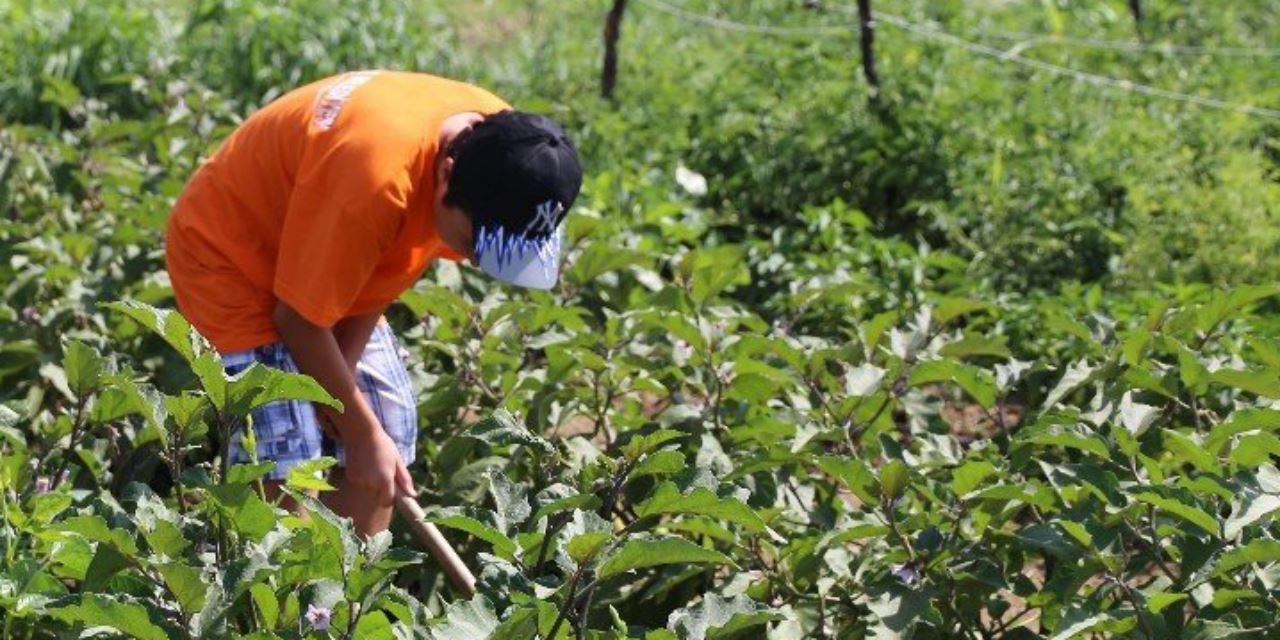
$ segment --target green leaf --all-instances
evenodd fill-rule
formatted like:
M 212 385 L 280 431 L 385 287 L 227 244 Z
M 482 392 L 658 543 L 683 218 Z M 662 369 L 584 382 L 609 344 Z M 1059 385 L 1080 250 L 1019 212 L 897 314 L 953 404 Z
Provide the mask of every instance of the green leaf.
M 1110 453 L 1106 443 L 1098 436 L 1080 425 L 1047 424 L 1049 425 L 1037 425 L 1023 430 L 1016 441 L 1019 447 L 1032 444 L 1068 447 L 1093 454 L 1103 459 L 1110 459 Z
M 699 305 L 716 296 L 734 284 L 745 284 L 750 282 L 750 273 L 745 264 L 742 248 L 730 245 L 699 249 L 688 252 L 682 260 L 680 266 L 680 272 L 691 284 L 689 290 L 690 298 Z
M 1210 374 L 1210 379 L 1215 382 L 1267 398 L 1280 398 L 1280 378 L 1274 370 L 1252 370 L 1220 369 Z
M 1236 317 L 1243 311 L 1253 304 L 1267 298 L 1280 294 L 1280 286 L 1272 285 L 1256 285 L 1252 286 L 1243 286 L 1228 292 L 1215 293 L 1210 301 L 1197 310 L 1197 317 L 1196 330 L 1203 332 L 1209 332 L 1225 321 Z
M 1268 518 L 1273 514 L 1280 510 L 1280 494 L 1260 492 L 1247 488 L 1232 505 L 1232 511 L 1224 523 L 1224 538 L 1233 539 L 1246 528 L 1260 521 Z
M 259 539 L 276 526 L 277 521 L 275 510 L 265 502 L 247 484 L 224 484 L 208 486 L 205 490 L 216 505 L 228 518 L 236 531 L 252 539 Z
M 472 535 L 491 544 L 496 555 L 509 560 L 514 559 L 518 545 L 503 532 L 496 515 L 492 511 L 477 509 L 473 507 L 449 507 L 431 510 L 427 514 L 427 520 L 438 525 L 460 530 Z
M 714 640 L 731 637 L 746 630 L 784 618 L 781 614 L 755 602 L 743 595 L 726 598 L 712 592 L 707 592 L 700 603 L 671 612 L 667 627 L 685 640 Z
M 487 480 L 489 494 L 494 499 L 496 521 L 500 530 L 510 531 L 525 523 L 531 513 L 531 508 L 527 496 L 527 488 L 523 485 L 512 482 L 500 471 L 495 470 L 489 473 Z
M 367 611 L 359 617 L 351 637 L 363 640 L 397 640 L 398 636 L 390 621 L 382 611 Z
M 197 357 L 212 350 L 207 343 L 178 312 L 161 309 L 133 300 L 106 303 L 103 305 L 131 318 L 144 328 L 161 337 L 182 356 L 188 364 L 193 364 Z
M 434 640 L 459 640 L 465 638 L 489 638 L 498 626 L 499 622 L 491 604 L 485 596 L 478 594 L 468 601 L 455 601 L 446 608 L 443 617 L 443 623 L 429 628 L 430 637 Z
M 870 395 L 878 390 L 887 370 L 868 363 L 864 363 L 850 370 L 845 374 L 844 385 L 846 395 L 859 398 Z
M 226 397 L 224 410 L 234 417 L 245 418 L 256 408 L 270 403 L 289 400 L 311 402 L 326 405 L 338 411 L 343 411 L 342 403 L 335 399 L 314 379 L 303 374 L 286 372 L 255 362 L 243 371 L 226 379 Z
M 87 592 L 102 591 L 112 576 L 130 565 L 130 561 L 111 544 L 99 544 L 92 560 L 87 570 L 82 588 Z
M 1158 615 L 1169 606 L 1183 602 L 1190 597 L 1184 593 L 1177 593 L 1159 592 L 1146 595 L 1146 600 L 1147 608 L 1153 613 Z
M 614 553 L 610 555 L 598 569 L 597 578 L 601 580 L 632 570 L 672 564 L 722 564 L 737 568 L 733 560 L 720 552 L 697 545 L 682 538 L 668 537 L 670 538 L 631 538 Z
M 234 464 L 229 468 L 225 482 L 227 484 L 247 484 L 255 481 L 261 478 L 275 468 L 275 462 L 270 461 L 248 464 Z
M 909 481 L 910 470 L 902 460 L 894 459 L 880 468 L 880 485 L 881 497 L 886 500 L 892 501 L 901 496 Z
M 1070 640 L 1079 637 L 1083 634 L 1104 629 L 1112 620 L 1111 616 L 1106 613 L 1092 613 L 1080 608 L 1076 608 L 1069 611 L 1062 619 L 1054 633 L 1049 640 Z
M 49 609 L 49 615 L 70 624 L 79 624 L 89 627 L 105 626 L 116 630 L 128 636 L 142 640 L 167 640 L 169 636 L 165 631 L 150 620 L 147 610 L 143 606 L 130 602 L 122 602 L 103 595 L 95 594 L 83 594 L 77 604 Z
M 933 317 L 938 324 L 944 325 L 957 318 L 981 311 L 991 311 L 993 308 L 991 304 L 982 301 L 953 297 L 940 297 L 933 310 Z
M 1084 359 L 1069 366 L 1058 383 L 1050 392 L 1042 405 L 1046 411 L 1053 408 L 1061 399 L 1087 382 L 1097 370 Z
M 1152 339 L 1152 332 L 1144 327 L 1131 330 L 1124 335 L 1123 342 L 1123 351 L 1125 363 L 1134 367 L 1138 367 L 1142 365 L 1144 360 L 1144 354 L 1151 343 Z
M 952 490 L 959 496 L 964 496 L 979 487 L 983 481 L 997 472 L 993 464 L 985 460 L 973 460 L 963 464 L 954 471 L 952 477 Z
M 591 561 L 613 537 L 609 532 L 601 531 L 589 531 L 577 535 L 570 539 L 565 546 L 565 550 L 573 561 L 580 565 Z
M 208 589 L 208 584 L 198 570 L 180 563 L 173 562 L 156 566 L 167 587 L 178 598 L 178 603 L 184 613 L 192 615 L 199 611 L 203 607 Z
M 629 462 L 634 462 L 644 455 L 653 452 L 670 441 L 685 437 L 687 434 L 680 431 L 669 429 L 659 429 L 648 434 L 633 436 L 621 449 L 624 456 Z
M 1220 453 L 1223 446 L 1235 435 L 1255 430 L 1273 431 L 1280 430 L 1280 410 L 1272 409 L 1248 408 L 1236 411 L 1230 415 L 1226 421 L 1212 427 L 1204 446 L 1209 453 L 1216 455 Z
M 337 460 L 331 457 L 325 456 L 305 461 L 290 468 L 286 477 L 286 485 L 293 489 L 301 491 L 330 491 L 335 489 L 329 484 L 325 478 L 325 471 L 337 464 Z
M 578 255 L 574 259 L 572 264 L 565 274 L 575 284 L 588 284 L 603 274 L 646 261 L 644 255 L 638 252 L 619 248 L 611 243 L 595 243 L 590 245 Z
M 704 515 L 740 525 L 752 533 L 764 532 L 765 523 L 756 512 L 740 501 L 734 498 L 722 498 L 706 488 L 695 488 L 686 495 L 682 494 L 673 482 L 663 482 L 648 499 L 635 506 L 636 513 L 640 518 L 661 515 Z
M 484 443 L 494 447 L 517 445 L 527 446 L 538 449 L 545 453 L 553 452 L 554 448 L 549 441 L 535 434 L 509 412 L 503 409 L 497 409 L 485 419 L 478 422 L 465 432 L 464 436 Z
M 1220 575 L 1228 573 L 1248 564 L 1258 564 L 1276 562 L 1280 561 L 1280 541 L 1265 539 L 1255 539 L 1243 546 L 1234 548 L 1222 554 L 1215 568 L 1215 575 Z
M 630 472 L 629 477 L 634 479 L 645 476 L 665 476 L 675 474 L 683 470 L 686 465 L 685 457 L 681 452 L 673 450 L 666 450 L 651 453 L 645 456 Z
M 1120 420 L 1123 427 L 1135 437 L 1140 436 L 1153 424 L 1160 414 L 1160 408 L 1132 401 L 1132 392 L 1127 392 L 1123 395 L 1119 408 Z
M 137 552 L 136 544 L 131 534 L 127 531 L 109 526 L 104 519 L 96 515 L 77 515 L 64 520 L 56 524 L 56 530 L 76 534 L 90 541 L 115 545 L 117 550 L 130 557 L 136 556 Z
M 1280 438 L 1271 433 L 1257 433 L 1243 436 L 1237 445 L 1231 452 L 1229 459 L 1230 463 L 1239 466 L 1252 468 L 1271 461 L 1273 456 L 1280 456 Z
M 994 405 L 998 389 L 991 373 L 982 369 L 953 360 L 941 359 L 920 362 L 909 374 L 908 385 L 914 387 L 932 383 L 951 382 L 958 385 L 984 408 L 988 408 Z
M 95 391 L 99 388 L 101 378 L 107 367 L 107 361 L 93 348 L 79 340 L 67 340 L 64 344 L 64 356 L 62 364 L 70 390 L 78 397 L 82 398 L 86 395 Z
M 556 513 L 575 509 L 582 510 L 594 510 L 600 506 L 600 499 L 596 495 L 588 493 L 570 495 L 553 501 L 540 506 L 529 520 L 535 523 L 546 517 Z
M 865 504 L 874 504 L 877 499 L 875 494 L 878 490 L 878 480 L 872 471 L 862 459 L 855 457 L 822 456 L 818 461 L 818 465 L 823 471 L 837 479 Z
M 1215 537 L 1221 534 L 1218 522 L 1214 517 L 1197 507 L 1182 502 L 1174 498 L 1162 496 L 1152 491 L 1145 491 L 1134 494 L 1134 499 L 1152 505 L 1161 510 L 1178 517 L 1197 526 Z
M 1002 336 L 994 338 L 990 338 L 982 336 L 966 336 L 961 339 L 944 345 L 940 350 L 941 355 L 948 358 L 959 359 L 978 357 L 993 357 L 1007 359 L 1012 357 L 1012 353 L 1007 345 L 1006 339 Z

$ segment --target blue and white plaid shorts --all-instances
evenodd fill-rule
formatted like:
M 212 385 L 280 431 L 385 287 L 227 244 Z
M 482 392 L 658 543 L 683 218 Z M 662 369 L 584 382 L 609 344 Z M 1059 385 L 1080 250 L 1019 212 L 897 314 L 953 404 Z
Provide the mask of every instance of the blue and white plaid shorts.
M 381 320 L 373 330 L 357 368 L 356 382 L 383 427 L 397 447 L 406 465 L 414 460 L 417 425 L 416 405 L 411 383 L 402 359 L 403 355 L 390 327 Z M 265 477 L 278 480 L 285 479 L 290 468 L 323 455 L 337 458 L 340 466 L 345 465 L 345 456 L 341 445 L 324 433 L 314 405 L 304 401 L 283 401 L 265 405 L 251 412 L 251 420 L 257 442 L 258 461 L 274 461 L 277 467 Z M 298 372 L 296 365 L 282 341 L 246 350 L 222 354 L 223 365 L 229 374 L 239 373 L 255 362 L 289 372 Z M 250 463 L 250 457 L 242 446 L 242 434 L 239 430 L 232 437 L 229 456 L 232 463 Z

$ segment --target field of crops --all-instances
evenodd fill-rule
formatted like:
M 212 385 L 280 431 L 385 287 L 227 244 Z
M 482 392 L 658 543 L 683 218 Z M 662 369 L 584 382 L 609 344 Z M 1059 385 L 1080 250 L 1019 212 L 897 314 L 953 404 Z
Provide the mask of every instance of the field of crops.
M 1143 0 L 1138 24 L 1122 0 L 875 0 L 878 90 L 863 78 L 854 1 L 631 0 L 623 15 L 616 92 L 600 98 L 601 29 L 612 0 L 566 1 L 0 0 L 0 637 L 557 639 L 1280 639 L 1280 49 L 1280 9 L 1265 2 Z M 229 378 L 216 353 L 176 312 L 162 256 L 165 218 L 188 176 L 247 113 L 293 87 L 347 69 L 406 68 L 466 79 L 564 123 L 583 154 L 587 182 L 568 223 L 564 278 L 550 293 L 502 287 L 469 266 L 439 262 L 387 315 L 406 350 L 422 432 L 412 470 L 425 507 L 478 577 L 477 596 L 462 598 L 402 523 L 366 541 L 306 492 L 325 491 L 326 458 L 289 476 L 289 486 L 311 515 L 300 519 L 265 499 L 260 480 L 271 464 L 227 465 L 224 449 L 254 407 L 283 398 L 330 399 L 312 379 L 259 367 Z

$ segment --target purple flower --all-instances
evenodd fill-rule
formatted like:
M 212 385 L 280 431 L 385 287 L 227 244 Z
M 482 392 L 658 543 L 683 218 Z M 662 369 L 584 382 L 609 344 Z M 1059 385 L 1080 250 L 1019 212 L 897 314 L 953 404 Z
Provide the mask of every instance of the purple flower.
M 919 572 L 909 563 L 902 565 L 898 565 L 893 568 L 892 575 L 900 580 L 904 583 L 910 585 L 919 580 Z
M 35 492 L 38 494 L 43 494 L 48 492 L 51 487 L 51 481 L 49 477 L 45 476 L 38 476 L 35 482 Z
M 40 316 L 38 310 L 33 306 L 27 306 L 21 311 L 21 316 L 24 321 L 30 324 L 38 324 L 40 321 Z
M 323 631 L 329 628 L 331 617 L 331 609 L 323 607 L 317 607 L 313 604 L 309 604 L 305 617 L 310 625 L 312 630 Z

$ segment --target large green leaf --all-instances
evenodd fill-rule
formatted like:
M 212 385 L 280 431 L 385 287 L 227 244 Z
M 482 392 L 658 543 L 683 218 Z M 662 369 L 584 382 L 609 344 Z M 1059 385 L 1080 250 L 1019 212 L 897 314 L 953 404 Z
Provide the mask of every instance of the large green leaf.
M 155 568 L 163 579 L 168 590 L 176 596 L 179 605 L 184 613 L 191 615 L 199 611 L 203 606 L 209 585 L 198 570 L 178 562 L 171 562 L 159 565 Z
M 781 614 L 742 595 L 726 598 L 708 592 L 700 603 L 672 612 L 668 619 L 668 628 L 685 640 L 713 640 L 732 637 L 741 632 L 783 618 Z
M 1267 539 L 1255 539 L 1243 546 L 1231 549 L 1222 554 L 1216 565 L 1216 573 L 1221 574 L 1228 573 L 1244 565 L 1254 563 L 1262 564 L 1280 561 L 1280 541 Z
M 493 447 L 516 445 L 521 445 L 534 448 L 546 453 L 554 452 L 554 447 L 545 439 L 535 434 L 519 421 L 508 411 L 499 409 L 471 427 L 465 432 L 465 436 L 485 443 Z
M 597 578 L 603 579 L 632 570 L 672 564 L 720 564 L 737 567 L 731 558 L 717 551 L 700 546 L 682 538 L 669 537 L 665 538 L 631 538 L 607 558 L 598 569 Z
M 107 369 L 107 361 L 92 347 L 78 340 L 67 340 L 64 344 L 64 356 L 62 364 L 70 390 L 78 397 L 82 397 L 97 390 L 100 385 L 100 379 Z
M 146 608 L 136 603 L 117 600 L 105 595 L 95 594 L 83 594 L 78 603 L 49 609 L 50 615 L 71 624 L 79 624 L 89 627 L 108 627 L 133 638 L 141 640 L 168 640 L 169 634 L 151 620 Z
M 338 411 L 343 411 L 342 403 L 335 399 L 317 382 L 309 376 L 281 371 L 255 362 L 243 371 L 227 378 L 225 410 L 231 415 L 242 418 L 246 417 L 255 409 L 269 403 L 290 400 L 313 402 L 331 407 Z
M 438 525 L 461 530 L 489 543 L 493 546 L 495 555 L 512 560 L 518 547 L 515 541 L 506 535 L 496 515 L 492 511 L 479 509 L 472 507 L 448 507 L 427 511 L 427 520 Z
M 445 610 L 442 623 L 431 627 L 429 633 L 432 640 L 459 640 L 465 638 L 488 638 L 498 626 L 499 621 L 488 599 L 484 596 L 478 594 L 468 601 L 454 601 Z
M 1153 491 L 1143 491 L 1136 493 L 1133 497 L 1138 500 L 1152 505 L 1161 510 L 1176 516 L 1193 524 L 1214 536 L 1219 536 L 1221 532 L 1218 520 L 1197 506 L 1174 497 L 1163 496 Z
M 1220 369 L 1209 375 L 1212 381 L 1264 397 L 1271 398 L 1280 398 L 1280 375 L 1273 369 L 1254 370 Z
M 107 303 L 103 305 L 132 319 L 144 328 L 161 337 L 180 354 L 188 364 L 193 363 L 197 357 L 211 351 L 207 341 L 195 331 L 185 319 L 176 311 L 157 308 L 135 300 L 126 300 Z
M 933 383 L 950 382 L 959 386 L 983 407 L 988 408 L 995 404 L 997 389 L 994 377 L 988 371 L 950 359 L 941 359 L 921 362 L 909 373 L 908 384 L 913 387 Z
M 713 492 L 705 488 L 695 488 L 687 494 L 682 494 L 673 482 L 663 482 L 648 499 L 635 506 L 636 514 L 641 517 L 660 515 L 704 515 L 740 525 L 752 533 L 764 532 L 765 523 L 756 512 L 735 498 L 718 496 Z

